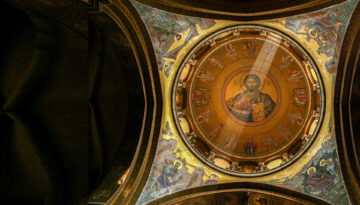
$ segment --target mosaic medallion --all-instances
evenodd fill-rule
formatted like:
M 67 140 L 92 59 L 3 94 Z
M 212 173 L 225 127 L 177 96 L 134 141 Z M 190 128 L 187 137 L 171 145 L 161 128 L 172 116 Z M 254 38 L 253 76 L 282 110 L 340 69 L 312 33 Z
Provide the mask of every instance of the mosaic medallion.
M 302 47 L 292 39 L 277 31 L 266 27 L 251 25 L 246 25 L 228 28 L 214 33 L 195 46 L 183 62 L 177 74 L 173 88 L 173 113 L 178 130 L 189 149 L 204 162 L 210 166 L 224 173 L 241 176 L 258 176 L 276 171 L 295 161 L 310 145 L 316 136 L 321 123 L 324 106 L 324 98 L 322 82 L 316 66 Z

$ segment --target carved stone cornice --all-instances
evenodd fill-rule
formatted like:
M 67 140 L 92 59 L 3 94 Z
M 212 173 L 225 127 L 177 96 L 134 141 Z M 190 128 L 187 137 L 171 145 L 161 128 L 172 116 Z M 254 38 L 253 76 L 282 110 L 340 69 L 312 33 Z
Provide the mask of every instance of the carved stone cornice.
M 359 110 L 359 106 L 354 105 L 352 102 L 354 102 L 353 98 L 357 96 L 353 94 L 354 88 L 359 87 L 359 84 L 355 83 L 359 79 L 360 64 L 359 60 L 360 54 L 360 5 L 357 4 L 347 29 L 340 53 L 339 64 L 336 81 L 334 103 L 335 123 L 335 127 L 337 146 L 341 168 L 345 184 L 352 204 L 359 204 L 360 202 L 360 138 L 359 140 L 360 133 L 357 128 L 358 122 L 354 121 L 354 116 L 352 114 L 354 111 Z
M 247 1 L 229 0 L 224 1 L 214 0 L 135 0 L 146 5 L 164 10 L 175 13 L 192 16 L 215 19 L 223 19 L 232 20 L 249 21 L 270 19 L 290 16 L 303 13 L 307 13 L 344 2 L 346 0 L 295 0 L 291 1 L 283 0 L 268 1 L 264 0 Z

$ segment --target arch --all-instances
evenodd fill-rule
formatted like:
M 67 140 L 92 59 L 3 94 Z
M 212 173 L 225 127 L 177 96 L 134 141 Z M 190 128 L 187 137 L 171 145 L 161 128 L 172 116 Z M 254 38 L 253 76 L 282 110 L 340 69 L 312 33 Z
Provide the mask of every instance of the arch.
M 360 203 L 360 138 L 359 140 L 360 132 L 358 126 L 358 122 L 360 114 L 359 102 L 360 96 L 359 90 L 360 88 L 359 78 L 360 74 L 360 63 L 359 59 L 360 55 L 360 5 L 358 3 L 350 20 L 341 49 L 338 66 L 338 70 L 336 78 L 334 102 L 335 130 L 338 154 L 345 185 L 347 189 L 351 202 L 354 204 Z
M 201 0 L 141 0 L 135 0 L 146 5 L 171 12 L 185 15 L 216 19 L 221 19 L 245 21 L 264 20 L 289 16 L 315 11 L 317 10 L 344 2 L 344 0 L 336 0 L 332 1 L 328 0 L 298 0 L 288 1 L 284 0 L 268 1 L 257 0 L 253 1 L 243 1 L 229 0 L 225 1 L 209 0 L 205 1 Z
M 227 183 L 223 184 L 211 185 L 200 187 L 193 188 L 182 191 L 169 195 L 163 197 L 153 201 L 148 204 L 154 205 L 157 204 L 185 204 L 188 202 L 190 202 L 196 198 L 202 198 L 209 197 L 213 196 L 213 199 L 222 198 L 225 194 L 236 195 L 243 195 L 238 199 L 242 200 L 235 203 L 243 202 L 247 202 L 247 201 L 252 193 L 256 193 L 264 196 L 268 196 L 273 197 L 277 200 L 285 200 L 289 202 L 297 202 L 293 204 L 305 204 L 328 205 L 329 203 L 318 198 L 311 196 L 292 190 L 281 187 L 268 184 L 257 183 L 251 182 L 238 182 L 236 183 Z
M 141 77 L 141 84 L 144 95 L 145 103 L 144 116 L 142 120 L 141 132 L 138 145 L 130 167 L 128 175 L 123 183 L 105 204 L 134 204 L 139 196 L 148 176 L 154 157 L 159 136 L 162 110 L 162 95 L 159 74 L 154 51 L 145 26 L 136 10 L 132 5 L 129 0 L 117 0 L 110 3 L 102 1 L 94 1 L 91 5 L 98 5 L 93 8 L 99 8 L 97 12 L 93 14 L 91 18 L 96 22 L 99 18 L 110 19 L 108 23 L 116 25 L 121 31 L 129 43 L 135 58 Z M 116 48 L 116 42 L 112 43 Z

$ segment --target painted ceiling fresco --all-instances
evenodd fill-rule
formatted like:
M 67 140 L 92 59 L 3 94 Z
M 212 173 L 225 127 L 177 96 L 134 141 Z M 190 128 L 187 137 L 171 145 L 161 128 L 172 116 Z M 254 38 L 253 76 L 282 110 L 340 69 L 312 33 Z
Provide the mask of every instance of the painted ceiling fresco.
M 207 165 L 222 172 L 233 175 L 246 177 L 263 175 L 275 171 L 297 159 L 301 154 L 312 142 L 322 122 L 324 103 L 324 94 L 320 76 L 314 63 L 304 51 L 290 39 L 270 28 L 257 25 L 241 25 L 227 28 L 209 36 L 197 45 L 190 53 L 180 67 L 174 82 L 173 95 L 173 114 L 177 128 L 188 147 Z
M 315 12 L 284 18 L 265 21 L 247 22 L 241 22 L 207 19 L 185 16 L 167 12 L 146 6 L 134 1 L 133 3 L 142 17 L 150 34 L 155 51 L 159 68 L 164 99 L 162 130 L 154 162 L 148 180 L 136 204 L 145 204 L 160 197 L 193 187 L 219 183 L 250 181 L 273 184 L 295 190 L 321 198 L 333 204 L 349 204 L 338 161 L 334 134 L 333 111 L 333 97 L 338 58 L 342 40 L 349 20 L 357 0 L 350 0 L 344 3 Z M 231 26 L 246 24 L 264 26 L 280 31 L 296 41 L 309 53 L 319 71 L 324 87 L 324 111 L 322 124 L 310 147 L 296 160 L 288 166 L 273 173 L 262 176 L 254 177 L 234 176 L 208 166 L 193 153 L 182 139 L 174 121 L 172 106 L 172 94 L 173 86 L 176 75 L 188 53 L 200 42 L 212 33 Z

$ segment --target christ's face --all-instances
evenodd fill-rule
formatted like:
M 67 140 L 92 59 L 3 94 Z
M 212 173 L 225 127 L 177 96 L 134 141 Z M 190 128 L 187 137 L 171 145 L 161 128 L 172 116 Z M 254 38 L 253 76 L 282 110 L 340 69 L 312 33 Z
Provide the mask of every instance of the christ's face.
M 257 81 L 253 78 L 248 78 L 245 83 L 245 87 L 250 91 L 254 91 L 258 89 L 258 85 L 259 86 Z

